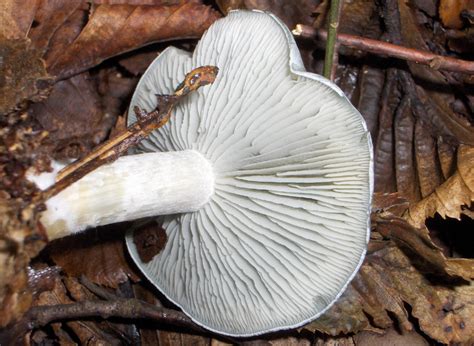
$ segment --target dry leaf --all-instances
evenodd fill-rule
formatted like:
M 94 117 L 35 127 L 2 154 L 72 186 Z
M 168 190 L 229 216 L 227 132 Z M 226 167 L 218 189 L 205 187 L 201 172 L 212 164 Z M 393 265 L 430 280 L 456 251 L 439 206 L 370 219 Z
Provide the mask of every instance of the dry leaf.
M 474 340 L 474 325 L 470 322 L 474 313 L 474 285 L 468 283 L 450 286 L 433 283 L 413 266 L 410 259 L 394 246 L 385 248 L 368 256 L 362 268 L 344 295 L 324 316 L 304 327 L 311 331 L 315 330 L 337 334 L 341 332 L 356 332 L 361 329 L 387 328 L 394 324 L 408 331 L 413 330 L 410 314 L 416 318 L 423 332 L 432 338 L 443 343 L 461 343 L 468 344 Z M 345 311 L 342 321 L 339 311 Z M 407 303 L 412 309 L 407 310 Z M 329 322 L 322 325 L 323 321 Z
M 56 82 L 47 100 L 32 105 L 30 111 L 32 115 L 49 134 L 49 142 L 52 146 L 51 151 L 56 159 L 69 159 L 76 158 L 89 151 L 105 139 L 115 120 L 112 115 L 102 110 L 101 102 L 95 86 L 88 73 L 83 73 L 67 80 Z
M 442 73 L 424 65 L 409 62 L 408 65 L 418 86 L 416 92 L 420 101 L 424 108 L 424 112 L 417 115 L 432 129 L 432 134 L 437 135 L 448 136 L 459 142 L 474 145 L 474 126 L 462 115 L 456 112 L 453 106 L 456 100 L 454 91 L 449 82 L 451 78 L 449 73 Z M 430 51 L 429 47 L 425 40 L 419 24 L 416 21 L 414 12 L 408 5 L 405 0 L 398 0 L 401 20 L 401 30 L 404 44 L 410 47 Z M 431 40 L 434 35 L 429 33 Z
M 199 37 L 208 26 L 220 16 L 209 7 L 193 2 L 177 5 L 142 6 L 124 5 L 102 5 L 92 8 L 92 12 L 86 25 L 72 43 L 67 42 L 62 47 L 63 52 L 58 56 L 57 54 L 48 56 L 47 61 L 48 71 L 62 79 L 86 70 L 98 64 L 108 58 L 154 42 L 174 39 L 193 38 Z
M 445 182 L 434 190 L 434 192 L 422 200 L 410 207 L 405 217 L 414 227 L 422 227 L 428 217 L 431 217 L 438 213 L 443 217 L 449 217 L 459 219 L 461 214 L 463 205 L 469 205 L 474 199 L 474 147 L 461 145 L 458 150 L 457 165 L 457 171 Z
M 431 273 L 444 276 L 456 276 L 461 277 L 467 280 L 474 278 L 474 260 L 466 259 L 447 259 L 440 248 L 433 243 L 426 228 L 416 228 L 412 226 L 405 220 L 386 213 L 382 213 L 376 218 L 377 230 L 381 235 L 394 241 L 401 250 L 408 251 L 409 255 L 422 273 Z
M 474 0 L 440 0 L 439 7 L 439 14 L 442 21 L 443 25 L 449 28 L 458 29 L 462 28 L 463 24 L 461 17 L 461 12 L 464 10 L 474 10 Z
M 0 4 L 0 37 L 7 39 L 21 39 L 25 38 L 31 26 L 33 19 L 37 3 L 37 0 L 3 0 Z
M 398 331 L 394 328 L 390 328 L 382 333 L 377 333 L 364 331 L 353 336 L 354 341 L 357 346 L 377 346 L 381 345 L 402 346 L 427 346 L 431 344 L 427 341 L 424 337 L 418 333 L 414 331 L 409 332 L 405 331 L 402 333 Z
M 379 113 L 378 126 L 378 130 L 375 142 L 374 155 L 375 192 L 396 192 L 395 184 L 394 163 L 394 155 L 393 120 L 395 111 L 400 101 L 400 97 L 398 89 L 396 74 L 396 70 L 389 69 L 382 94 L 382 104 Z
M 56 264 L 60 266 L 68 275 L 76 278 L 84 275 L 90 280 L 95 283 L 109 287 L 116 288 L 121 284 L 131 279 L 135 281 L 139 279 L 135 273 L 130 267 L 125 257 L 125 251 L 123 237 L 123 232 L 118 231 L 116 225 L 115 229 L 111 229 L 101 228 L 100 231 L 91 231 L 71 237 L 58 240 L 49 244 L 50 255 Z
M 0 35 L 0 115 L 6 114 L 24 107 L 27 101 L 38 101 L 45 97 L 52 82 L 52 78 L 48 74 L 45 69 L 44 63 L 41 59 L 41 55 L 31 47 L 31 42 L 27 39 L 8 39 Z

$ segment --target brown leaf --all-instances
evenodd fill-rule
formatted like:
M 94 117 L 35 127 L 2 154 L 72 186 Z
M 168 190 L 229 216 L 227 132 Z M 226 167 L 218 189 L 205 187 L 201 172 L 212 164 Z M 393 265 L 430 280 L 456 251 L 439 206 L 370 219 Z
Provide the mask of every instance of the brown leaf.
M 449 28 L 458 29 L 462 28 L 463 24 L 461 17 L 461 12 L 464 10 L 474 10 L 474 0 L 440 0 L 439 7 L 439 14 L 442 21 L 443 25 Z
M 425 197 L 433 192 L 437 186 L 441 184 L 442 180 L 440 168 L 437 164 L 437 159 L 436 142 L 426 129 L 423 121 L 419 119 L 415 125 L 415 143 L 414 141 L 415 149 L 416 167 L 418 174 L 421 196 Z
M 0 114 L 6 114 L 22 107 L 26 101 L 37 101 L 45 96 L 52 82 L 52 78 L 47 73 L 40 55 L 32 48 L 29 39 L 16 39 L 10 40 L 0 35 L 0 66 L 1 70 L 0 75 Z
M 361 76 L 359 79 L 359 90 L 360 95 L 357 104 L 357 108 L 363 116 L 367 124 L 367 127 L 372 136 L 374 142 L 377 134 L 379 108 L 380 110 L 380 100 L 385 80 L 385 71 L 381 69 L 375 68 L 368 66 L 363 66 Z
M 442 73 L 424 65 L 409 62 L 408 65 L 418 86 L 416 92 L 419 99 L 424 108 L 424 112 L 418 112 L 417 116 L 421 118 L 426 124 L 430 126 L 433 134 L 437 135 L 450 136 L 459 142 L 474 145 L 474 126 L 463 116 L 455 112 L 452 107 L 456 101 L 454 90 L 448 82 L 454 81 L 449 73 Z M 413 11 L 404 0 L 398 0 L 401 20 L 401 28 L 404 44 L 410 47 L 430 51 L 419 25 L 416 21 Z M 429 33 L 431 39 L 434 35 Z
M 106 114 L 112 119 L 116 119 L 115 129 L 122 114 L 126 113 L 129 100 L 138 81 L 138 78 L 131 78 L 127 77 L 116 68 L 102 68 L 97 76 L 98 82 L 98 91 L 101 98 L 101 103 L 104 114 Z M 113 128 L 108 137 L 112 139 L 114 130 Z M 124 130 L 126 126 L 125 119 L 122 128 Z
M 435 191 L 417 203 L 411 206 L 405 217 L 414 227 L 422 227 L 428 217 L 432 217 L 435 213 L 439 213 L 443 217 L 449 217 L 459 219 L 461 214 L 463 205 L 469 205 L 474 199 L 474 167 L 472 163 L 474 162 L 474 147 L 461 145 L 458 150 L 457 169 L 455 173 L 444 183 L 435 189 Z
M 393 119 L 395 111 L 400 102 L 395 69 L 390 69 L 387 73 L 386 83 L 382 93 L 382 105 L 379 114 L 379 127 L 375 144 L 374 154 L 375 158 L 374 162 L 375 178 L 375 192 L 395 192 L 394 158 L 393 135 Z
M 353 336 L 354 341 L 357 346 L 375 346 L 384 345 L 403 346 L 407 345 L 412 346 L 427 346 L 431 344 L 427 341 L 424 337 L 418 333 L 414 331 L 411 332 L 405 331 L 402 333 L 398 331 L 394 328 L 390 328 L 382 333 L 376 333 L 372 332 L 364 331 Z
M 63 46 L 63 53 L 59 56 L 47 57 L 48 71 L 62 79 L 88 69 L 108 58 L 127 51 L 155 42 L 167 40 L 194 37 L 199 37 L 208 26 L 220 16 L 209 7 L 194 2 L 190 2 L 179 5 L 161 6 L 106 5 L 100 5 L 94 8 L 86 25 L 76 39 L 71 43 Z
M 410 259 L 395 247 L 387 247 L 367 257 L 365 263 L 345 294 L 348 298 L 339 301 L 322 317 L 321 322 L 326 318 L 330 322 L 324 326 L 317 326 L 316 330 L 326 331 L 331 329 L 334 322 L 337 327 L 337 315 L 330 316 L 334 310 L 340 309 L 352 313 L 344 316 L 343 322 L 353 318 L 358 323 L 346 326 L 346 331 L 353 326 L 369 325 L 368 330 L 377 327 L 387 328 L 394 323 L 390 316 L 394 317 L 403 330 L 412 330 L 412 325 L 408 318 L 410 311 L 407 311 L 406 304 L 411 305 L 411 313 L 418 321 L 422 330 L 430 337 L 443 343 L 463 343 L 468 344 L 473 341 L 474 327 L 470 322 L 474 309 L 474 285 L 464 284 L 456 286 L 444 286 L 431 282 L 412 265 Z M 306 327 L 314 326 L 313 323 Z M 351 304 L 355 306 L 346 306 Z
M 396 113 L 394 126 L 395 136 L 395 167 L 397 190 L 411 202 L 419 201 L 420 197 L 419 186 L 417 178 L 417 172 L 415 164 L 414 149 L 415 123 L 410 106 L 408 97 L 405 95 Z
M 0 38 L 2 37 L 6 39 L 23 39 L 25 38 L 32 23 L 38 0 L 3 0 L 0 4 Z
M 32 115 L 50 134 L 48 139 L 52 147 L 51 151 L 57 159 L 76 158 L 90 150 L 105 139 L 115 120 L 111 115 L 102 111 L 101 101 L 94 85 L 87 72 L 66 80 L 57 82 L 46 100 L 40 103 L 33 104 L 30 110 Z
M 396 216 L 400 216 L 408 209 L 409 203 L 406 198 L 402 194 L 398 193 L 374 193 L 372 203 L 372 213 L 388 212 Z
M 409 256 L 417 263 L 417 268 L 426 273 L 433 273 L 439 275 L 448 276 L 461 277 L 467 280 L 474 278 L 474 260 L 462 259 L 447 259 L 440 248 L 433 243 L 426 228 L 416 228 L 412 226 L 404 219 L 385 214 L 381 214 L 376 218 L 377 226 L 377 231 L 385 237 L 393 240 L 398 246 L 401 249 L 409 252 Z
M 130 267 L 125 257 L 123 238 L 123 233 L 116 229 L 116 228 L 108 231 L 103 228 L 98 232 L 88 232 L 53 242 L 49 246 L 50 254 L 55 263 L 61 267 L 69 276 L 76 277 L 84 275 L 90 280 L 95 283 L 109 287 L 117 288 L 119 284 L 127 281 L 130 279 L 137 281 L 139 278 Z
M 66 45 L 72 42 L 79 34 L 84 24 L 84 17 L 87 13 L 88 7 L 85 1 L 81 0 L 71 1 L 58 1 L 38 0 L 36 8 L 30 8 L 36 10 L 31 21 L 31 27 L 27 35 L 31 40 L 33 45 L 39 52 L 47 57 L 53 55 L 55 50 L 58 54 L 62 54 Z

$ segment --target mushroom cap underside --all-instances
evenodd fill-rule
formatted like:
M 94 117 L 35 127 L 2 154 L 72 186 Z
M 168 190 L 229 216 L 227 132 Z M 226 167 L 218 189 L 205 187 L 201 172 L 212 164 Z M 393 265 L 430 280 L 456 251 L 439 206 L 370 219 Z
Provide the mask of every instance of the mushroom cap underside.
M 342 293 L 362 263 L 368 242 L 370 208 L 373 185 L 373 163 L 370 137 L 362 117 L 335 85 L 320 76 L 305 72 L 295 43 L 288 29 L 274 16 L 263 12 L 235 11 L 214 23 L 204 35 L 192 55 L 176 48 L 168 48 L 153 62 L 140 81 L 129 109 L 137 105 L 150 112 L 156 105 L 156 94 L 172 93 L 187 72 L 198 66 L 216 65 L 220 72 L 215 82 L 190 95 L 177 105 L 168 124 L 154 133 L 139 146 L 142 151 L 167 151 L 196 150 L 210 161 L 215 175 L 215 191 L 209 203 L 197 212 L 162 217 L 168 240 L 163 250 L 148 263 L 141 262 L 132 239 L 128 235 L 127 244 L 132 257 L 149 280 L 198 324 L 218 333 L 236 336 L 250 336 L 303 325 L 326 311 Z M 136 121 L 133 112 L 129 110 L 129 122 Z

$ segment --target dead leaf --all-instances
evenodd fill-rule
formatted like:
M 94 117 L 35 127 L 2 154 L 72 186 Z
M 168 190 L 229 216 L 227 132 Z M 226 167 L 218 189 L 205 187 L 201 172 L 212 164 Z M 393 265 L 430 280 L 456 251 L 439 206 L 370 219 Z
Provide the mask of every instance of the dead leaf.
M 193 2 L 178 5 L 141 6 L 125 5 L 100 5 L 92 9 L 88 22 L 74 41 L 62 46 L 63 53 L 51 55 L 46 60 L 49 72 L 61 79 L 65 78 L 86 70 L 108 58 L 154 42 L 176 39 L 191 38 L 199 37 L 208 26 L 219 17 L 218 13 L 206 6 Z
M 368 130 L 371 134 L 373 142 L 375 142 L 378 124 L 378 118 L 380 106 L 380 100 L 385 80 L 385 71 L 381 69 L 368 66 L 363 66 L 361 76 L 358 81 L 359 83 L 359 97 L 357 101 L 357 108 L 361 113 L 366 121 Z
M 440 0 L 439 7 L 439 14 L 442 21 L 443 25 L 449 28 L 458 29 L 462 28 L 464 23 L 461 19 L 461 12 L 464 10 L 474 10 L 474 0 Z
M 444 276 L 462 277 L 467 280 L 474 278 L 474 260 L 466 259 L 447 259 L 440 248 L 433 243 L 426 228 L 416 228 L 412 226 L 405 220 L 382 212 L 376 219 L 377 226 L 377 231 L 385 237 L 393 240 L 397 245 L 401 249 L 409 252 L 409 257 L 417 264 L 417 268 L 423 273 L 431 273 Z
M 397 191 L 405 197 L 411 202 L 417 202 L 420 198 L 420 187 L 418 181 L 418 176 L 414 158 L 419 158 L 415 154 L 414 148 L 415 142 L 415 120 L 413 116 L 408 97 L 406 95 L 400 104 L 395 116 L 394 130 L 395 132 L 395 168 Z
M 401 326 L 402 331 L 409 331 L 413 329 L 412 323 L 409 318 L 410 313 L 416 318 L 422 330 L 430 337 L 443 343 L 459 343 L 468 344 L 473 341 L 474 331 L 474 325 L 469 322 L 474 312 L 474 285 L 469 283 L 451 286 L 433 283 L 421 273 L 411 264 L 411 260 L 397 248 L 393 246 L 388 246 L 368 256 L 358 275 L 354 279 L 341 300 L 337 301 L 333 307 L 319 319 L 307 325 L 304 329 L 335 333 L 350 330 L 357 332 L 361 328 L 371 330 L 375 328 L 387 328 L 392 325 Z M 337 311 L 345 311 L 342 322 L 352 321 L 346 325 L 339 323 Z M 326 320 L 327 324 L 320 325 Z
M 435 191 L 417 203 L 411 206 L 405 216 L 409 223 L 416 227 L 422 227 L 428 217 L 432 217 L 437 213 L 444 217 L 449 217 L 459 219 L 461 214 L 463 205 L 469 205 L 474 199 L 474 147 L 461 145 L 458 150 L 457 165 L 457 170 L 450 178 L 441 185 L 435 189 Z
M 396 70 L 391 69 L 387 72 L 386 83 L 382 92 L 382 105 L 380 109 L 378 123 L 378 131 L 375 143 L 374 154 L 375 192 L 396 192 L 395 184 L 394 163 L 394 155 L 393 120 L 396 109 L 400 101 L 400 97 L 398 89 L 396 74 Z
M 111 114 L 103 112 L 100 99 L 95 87 L 87 72 L 66 80 L 57 82 L 54 86 L 47 100 L 32 105 L 30 109 L 32 115 L 49 134 L 48 142 L 53 146 L 51 151 L 56 159 L 69 159 L 76 158 L 89 151 L 105 139 L 115 120 Z
M 31 25 L 37 5 L 37 0 L 26 0 L 22 1 L 16 0 L 3 0 L 0 4 L 0 37 L 11 40 L 14 39 L 23 39 L 26 37 Z
M 44 63 L 41 58 L 40 54 L 31 47 L 31 42 L 27 39 L 8 39 L 0 35 L 0 100 L 0 115 L 6 114 L 24 107 L 27 101 L 38 101 L 45 97 L 52 82 L 52 78 L 48 74 L 45 69 Z
M 357 346 L 377 346 L 381 345 L 402 346 L 427 346 L 431 344 L 422 336 L 418 333 L 414 331 L 409 332 L 407 331 L 400 332 L 394 328 L 390 328 L 382 333 L 376 333 L 372 332 L 364 331 L 353 336 L 354 341 Z
M 401 193 L 395 192 L 397 193 L 374 193 L 372 198 L 372 213 L 378 214 L 384 212 L 388 212 L 395 216 L 400 216 L 409 208 L 409 203 L 407 199 Z
M 419 99 L 424 108 L 424 112 L 417 115 L 431 128 L 433 137 L 442 136 L 448 136 L 462 143 L 474 145 L 474 127 L 464 116 L 456 112 L 452 107 L 455 103 L 455 94 L 453 89 L 449 82 L 452 78 L 449 73 L 442 73 L 424 65 L 408 62 L 408 65 L 417 85 L 416 92 Z M 419 25 L 417 24 L 414 13 L 405 0 L 398 0 L 401 22 L 401 30 L 404 44 L 410 47 L 430 51 Z M 430 38 L 435 35 L 430 32 Z
M 71 237 L 57 240 L 49 245 L 49 251 L 50 255 L 56 264 L 60 266 L 69 276 L 78 278 L 84 275 L 94 283 L 105 286 L 115 288 L 130 279 L 136 281 L 140 279 L 131 268 L 126 259 L 123 238 L 123 233 L 116 229 L 107 229 L 104 227 L 97 232 L 91 231 Z

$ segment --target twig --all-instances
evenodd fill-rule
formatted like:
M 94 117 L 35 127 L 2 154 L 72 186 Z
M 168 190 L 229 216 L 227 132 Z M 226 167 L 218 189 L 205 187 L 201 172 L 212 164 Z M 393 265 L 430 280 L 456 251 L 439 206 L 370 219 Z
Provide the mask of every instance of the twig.
M 41 194 L 34 201 L 35 205 L 44 202 L 94 170 L 103 165 L 114 161 L 131 147 L 137 144 L 155 130 L 166 124 L 170 117 L 172 108 L 182 98 L 191 92 L 196 90 L 201 86 L 213 83 L 218 72 L 218 68 L 214 66 L 203 66 L 193 70 L 186 75 L 185 79 L 177 88 L 173 95 L 157 95 L 158 99 L 158 105 L 156 109 L 148 113 L 136 107 L 134 110 L 137 117 L 137 121 L 131 125 L 123 132 L 112 138 L 95 149 L 83 159 L 79 160 L 68 166 L 59 173 L 56 183 Z
M 469 74 L 474 74 L 474 62 L 465 60 L 438 55 L 430 52 L 409 48 L 399 45 L 348 34 L 339 33 L 337 36 L 337 42 L 344 46 L 357 49 L 377 55 L 383 55 L 426 65 L 436 70 L 444 70 L 453 72 L 457 72 Z M 309 26 L 298 24 L 293 31 L 293 35 L 308 38 L 326 40 L 328 35 L 327 31 L 321 29 L 317 30 Z
M 334 79 L 335 71 L 336 67 L 334 63 L 336 61 L 337 63 L 337 53 L 335 50 L 337 31 L 339 24 L 339 20 L 342 7 L 342 1 L 338 0 L 331 0 L 330 14 L 326 47 L 324 64 L 323 71 L 323 75 L 327 78 L 332 80 Z
M 4 328 L 0 333 L 0 345 L 10 345 L 15 344 L 22 337 L 32 330 L 46 325 L 55 321 L 85 319 L 85 318 L 98 317 L 105 319 L 114 317 L 132 319 L 147 319 L 166 324 L 181 326 L 196 331 L 205 331 L 198 326 L 188 317 L 181 312 L 160 307 L 156 307 L 143 301 L 136 299 L 119 299 L 112 301 L 85 301 L 72 304 L 63 304 L 48 306 L 37 306 L 32 308 L 26 313 L 21 321 L 19 321 L 9 328 Z
M 112 301 L 120 298 L 116 295 L 112 293 L 111 293 L 104 288 L 97 285 L 92 282 L 84 275 L 82 275 L 79 280 L 80 283 L 97 296 L 102 299 Z

